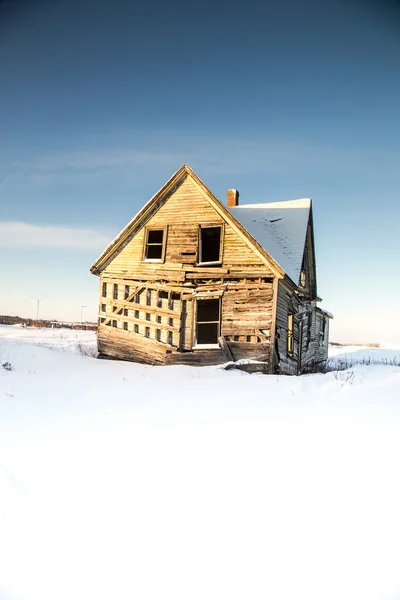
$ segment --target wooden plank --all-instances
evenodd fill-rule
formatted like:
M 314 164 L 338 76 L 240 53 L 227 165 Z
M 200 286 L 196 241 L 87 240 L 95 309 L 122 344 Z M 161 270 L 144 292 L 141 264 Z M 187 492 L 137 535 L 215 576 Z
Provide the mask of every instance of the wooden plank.
M 222 350 L 223 350 L 229 361 L 234 361 L 233 357 L 228 344 L 224 336 L 220 336 L 218 339 L 218 342 Z

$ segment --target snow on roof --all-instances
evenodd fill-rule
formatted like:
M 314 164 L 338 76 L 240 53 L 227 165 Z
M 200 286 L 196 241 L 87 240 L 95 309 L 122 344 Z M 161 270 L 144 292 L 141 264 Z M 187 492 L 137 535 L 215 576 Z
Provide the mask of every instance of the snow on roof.
M 292 280 L 294 283 L 298 284 L 301 270 L 311 203 L 311 198 L 268 203 L 241 205 L 229 208 L 233 215 L 241 224 L 255 239 L 269 255 L 273 258 Z

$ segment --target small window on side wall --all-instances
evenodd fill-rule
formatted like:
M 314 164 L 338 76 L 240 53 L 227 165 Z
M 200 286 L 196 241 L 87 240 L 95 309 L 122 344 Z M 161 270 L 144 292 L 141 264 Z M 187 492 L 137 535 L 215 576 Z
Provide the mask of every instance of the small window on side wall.
M 145 235 L 144 260 L 148 261 L 161 262 L 164 260 L 165 241 L 166 234 L 165 229 L 147 229 Z
M 200 226 L 199 235 L 199 264 L 219 264 L 222 260 L 221 241 L 222 235 L 221 236 L 222 226 Z
M 287 325 L 287 352 L 288 356 L 293 356 L 294 350 L 294 342 L 293 321 L 293 313 L 289 312 L 288 314 Z

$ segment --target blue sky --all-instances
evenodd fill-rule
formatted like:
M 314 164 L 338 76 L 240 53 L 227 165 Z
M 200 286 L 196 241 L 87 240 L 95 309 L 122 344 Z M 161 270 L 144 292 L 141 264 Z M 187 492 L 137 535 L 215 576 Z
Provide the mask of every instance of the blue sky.
M 304 0 L 249 2 L 236 5 L 207 1 L 195 5 L 154 2 L 145 6 L 127 0 L 50 2 L 0 1 L 0 231 L 1 263 L 0 314 L 35 315 L 36 305 L 30 296 L 47 296 L 40 307 L 43 318 L 80 319 L 80 307 L 85 304 L 85 318 L 96 319 L 98 280 L 87 270 L 105 246 L 184 161 L 189 164 L 222 201 L 228 188 L 239 188 L 242 203 L 313 197 L 319 291 L 325 307 L 333 311 L 332 340 L 400 342 L 399 296 L 400 92 L 400 6 L 399 2 Z

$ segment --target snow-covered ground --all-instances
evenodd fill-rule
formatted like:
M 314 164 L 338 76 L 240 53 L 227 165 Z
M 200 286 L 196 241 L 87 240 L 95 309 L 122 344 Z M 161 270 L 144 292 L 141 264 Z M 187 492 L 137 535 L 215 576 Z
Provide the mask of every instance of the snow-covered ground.
M 10 372 L 0 366 L 0 600 L 162 600 L 219 600 L 223 599 L 258 600 L 394 600 L 400 598 L 400 483 L 398 475 L 400 451 L 400 367 L 356 365 L 348 371 L 299 377 L 280 377 L 223 370 L 219 368 L 153 367 L 113 361 L 102 361 L 80 354 L 77 347 L 94 348 L 94 333 L 62 330 L 37 330 L 0 326 L 0 362 L 14 366 Z M 333 348 L 334 355 L 400 357 L 400 349 Z

